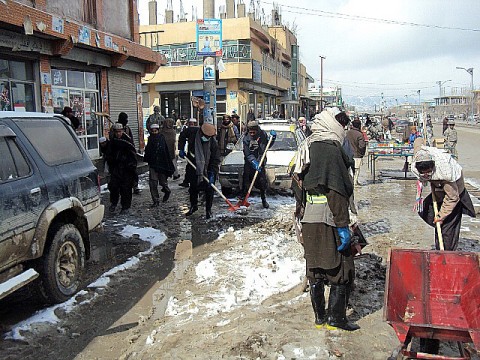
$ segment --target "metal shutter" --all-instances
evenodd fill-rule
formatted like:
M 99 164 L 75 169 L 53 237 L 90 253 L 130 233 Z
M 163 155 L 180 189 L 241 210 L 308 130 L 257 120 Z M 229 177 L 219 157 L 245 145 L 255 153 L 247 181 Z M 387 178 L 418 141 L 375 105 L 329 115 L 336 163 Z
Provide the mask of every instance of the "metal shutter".
M 117 121 L 120 112 L 124 112 L 128 114 L 128 125 L 132 130 L 135 146 L 138 150 L 139 140 L 139 128 L 136 93 L 136 81 L 135 74 L 130 72 L 114 69 L 109 69 L 108 74 L 109 102 L 110 108 L 110 115 L 113 122 Z

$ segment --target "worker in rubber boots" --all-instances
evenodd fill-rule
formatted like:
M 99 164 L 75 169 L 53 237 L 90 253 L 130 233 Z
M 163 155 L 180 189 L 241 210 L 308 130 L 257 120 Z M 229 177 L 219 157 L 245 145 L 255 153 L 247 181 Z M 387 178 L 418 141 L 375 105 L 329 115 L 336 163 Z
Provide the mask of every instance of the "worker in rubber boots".
M 210 219 L 212 215 L 212 208 L 214 191 L 211 185 L 215 183 L 219 170 L 220 159 L 217 140 L 215 139 L 216 129 L 213 124 L 205 123 L 200 127 L 190 127 L 184 135 L 188 135 L 188 155 L 184 150 L 186 138 L 181 136 L 179 140 L 179 155 L 182 159 L 186 157 L 196 166 L 194 167 L 188 163 L 186 169 L 186 177 L 189 183 L 190 209 L 185 215 L 189 216 L 198 210 L 198 194 L 200 190 L 205 190 L 206 214 L 206 219 Z M 208 178 L 208 182 L 204 179 Z
M 243 140 L 244 166 L 242 189 L 242 194 L 241 198 L 245 199 L 246 195 L 254 176 L 255 172 L 259 171 L 254 186 L 260 190 L 262 205 L 264 208 L 268 209 L 269 205 L 266 199 L 266 190 L 268 185 L 265 171 L 266 157 L 261 165 L 260 163 L 261 159 L 266 150 L 267 144 L 269 139 L 265 131 L 260 128 L 258 121 L 252 120 L 247 123 L 248 132 Z M 269 135 L 273 138 L 270 146 L 273 146 L 276 136 L 276 132 L 272 129 Z
M 349 227 L 349 198 L 353 193 L 353 184 L 348 169 L 352 164 L 342 145 L 345 138 L 345 130 L 341 124 L 347 115 L 336 108 L 329 108 L 315 115 L 311 129 L 313 133 L 302 144 L 297 153 L 294 173 L 301 181 L 304 193 L 305 207 L 301 221 L 303 242 L 311 300 L 315 316 L 315 324 L 317 328 L 325 327 L 330 330 L 339 328 L 349 331 L 360 329 L 357 325 L 349 322 L 346 316 L 346 310 L 355 275 L 354 263 L 350 244 L 351 238 Z M 327 312 L 325 308 L 324 284 L 328 282 L 331 286 Z

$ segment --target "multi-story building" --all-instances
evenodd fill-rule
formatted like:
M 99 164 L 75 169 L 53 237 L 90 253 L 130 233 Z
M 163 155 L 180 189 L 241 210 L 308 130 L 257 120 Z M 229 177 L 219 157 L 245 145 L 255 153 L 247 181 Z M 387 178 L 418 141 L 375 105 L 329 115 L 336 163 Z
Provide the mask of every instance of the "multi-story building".
M 322 108 L 324 108 L 327 106 L 336 106 L 340 108 L 345 107 L 342 96 L 342 90 L 340 86 L 332 87 L 323 87 L 323 90 L 320 85 L 316 85 L 312 83 L 308 89 L 308 93 L 309 111 L 310 115 L 314 114 Z M 324 105 L 320 106 L 321 102 Z
M 245 16 L 245 5 L 240 3 L 237 8 L 238 17 L 233 17 L 232 11 L 222 15 L 222 39 L 223 49 L 222 60 L 226 71 L 220 72 L 216 92 L 216 111 L 217 119 L 223 115 L 235 112 L 245 121 L 247 112 L 252 109 L 256 116 L 266 117 L 276 112 L 287 118 L 293 117 L 297 118 L 301 112 L 303 99 L 307 94 L 308 82 L 311 78 L 307 76 L 306 68 L 299 60 L 299 47 L 296 37 L 289 29 L 281 25 L 263 26 L 252 14 Z M 159 105 L 163 115 L 170 116 L 173 110 L 178 114 L 186 118 L 193 117 L 202 119 L 202 112 L 193 107 L 191 98 L 203 98 L 203 57 L 198 55 L 196 49 L 196 22 L 182 19 L 178 22 L 172 22 L 174 17 L 167 9 L 165 18 L 168 23 L 156 25 L 155 16 L 149 16 L 153 25 L 140 25 L 140 42 L 163 54 L 167 60 L 166 66 L 159 68 L 154 76 L 149 76 L 142 79 L 143 87 L 144 112 L 151 111 L 154 105 Z M 155 1 L 151 1 L 151 9 L 156 13 Z
M 82 121 L 78 135 L 92 158 L 98 157 L 98 137 L 108 133 L 110 124 L 107 118 L 94 115 L 98 113 L 109 113 L 113 122 L 122 110 L 129 115 L 129 124 L 134 134 L 137 148 L 143 148 L 143 137 L 141 97 L 141 77 L 148 73 L 154 73 L 166 59 L 160 54 L 139 44 L 137 0 L 116 1 L 104 0 L 9 0 L 0 2 L 0 110 L 54 112 L 59 114 L 66 105 L 72 107 L 76 116 Z

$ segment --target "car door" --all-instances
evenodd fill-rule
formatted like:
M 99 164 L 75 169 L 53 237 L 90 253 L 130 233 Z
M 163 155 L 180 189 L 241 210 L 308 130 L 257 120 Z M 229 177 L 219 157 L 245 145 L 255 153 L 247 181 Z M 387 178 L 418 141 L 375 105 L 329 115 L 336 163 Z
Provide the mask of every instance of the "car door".
M 0 124 L 0 245 L 0 271 L 21 261 L 32 258 L 33 254 L 31 249 L 33 237 L 38 219 L 48 203 L 48 198 L 45 185 L 33 160 L 10 127 Z

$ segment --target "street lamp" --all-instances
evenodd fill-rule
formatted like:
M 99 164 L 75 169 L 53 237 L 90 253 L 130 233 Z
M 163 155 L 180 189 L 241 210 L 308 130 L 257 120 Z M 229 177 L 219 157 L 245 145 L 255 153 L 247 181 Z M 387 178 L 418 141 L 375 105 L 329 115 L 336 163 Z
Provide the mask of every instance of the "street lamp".
M 456 69 L 462 69 L 468 72 L 471 76 L 471 115 L 472 123 L 474 120 L 474 105 L 473 101 L 474 97 L 474 93 L 473 76 L 473 72 L 474 68 L 467 68 L 469 69 L 462 67 L 456 67 Z M 468 120 L 467 121 L 468 123 Z
M 327 58 L 325 57 L 320 55 L 319 58 L 320 56 L 320 113 L 323 109 L 323 60 Z
M 451 80 L 448 80 L 444 81 L 437 81 L 436 84 L 439 85 L 439 97 L 442 97 L 442 87 L 446 82 L 453 81 Z

